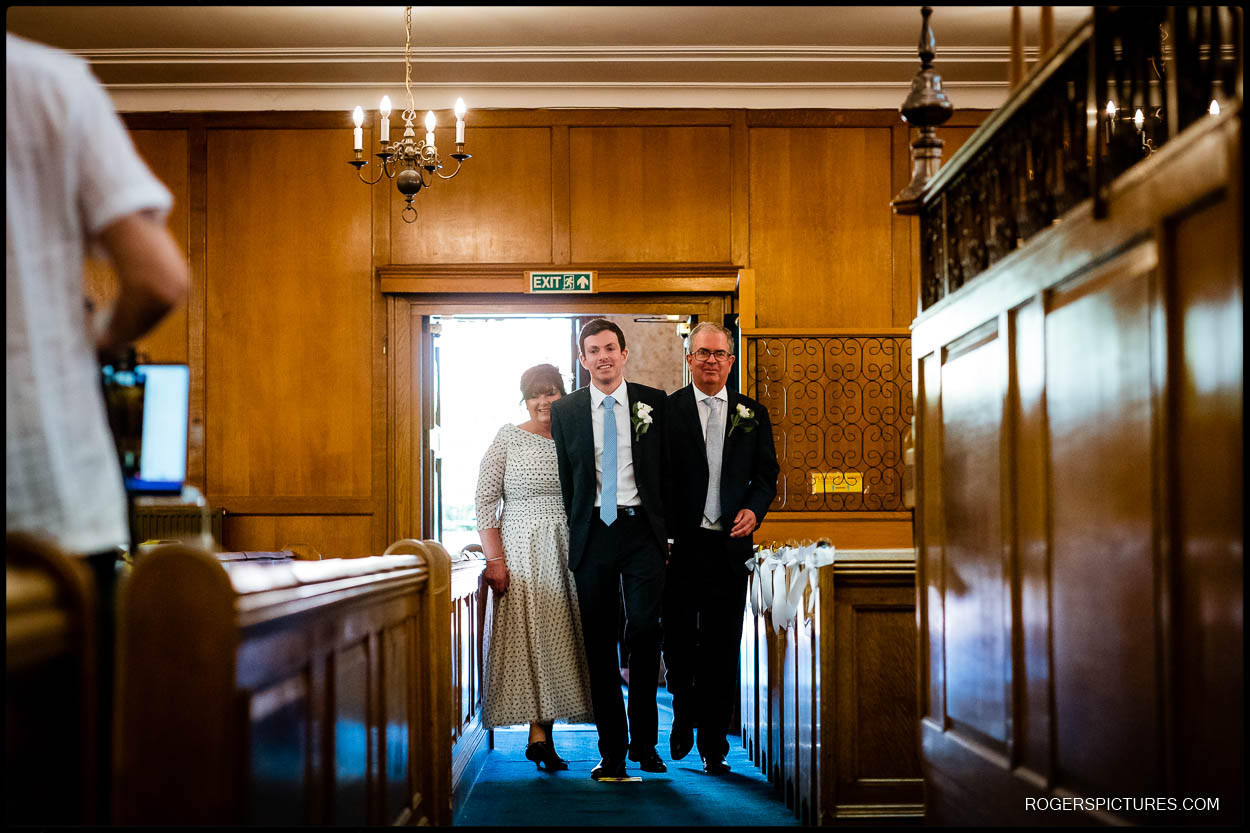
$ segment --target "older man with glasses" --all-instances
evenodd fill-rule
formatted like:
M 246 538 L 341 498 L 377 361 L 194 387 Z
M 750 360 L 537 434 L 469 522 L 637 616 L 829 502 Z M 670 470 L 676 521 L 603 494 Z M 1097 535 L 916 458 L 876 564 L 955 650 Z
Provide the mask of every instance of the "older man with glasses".
M 693 383 L 668 396 L 665 437 L 668 460 L 669 526 L 673 540 L 665 585 L 664 618 L 664 653 L 667 686 L 673 698 L 674 719 L 670 737 L 671 758 L 682 759 L 696 743 L 707 774 L 720 775 L 730 771 L 724 759 L 729 749 L 726 737 L 732 717 L 737 677 L 738 652 L 744 615 L 748 571 L 746 565 L 753 551 L 753 532 L 761 522 L 776 493 L 779 468 L 767 411 L 757 402 L 725 387 L 734 359 L 731 332 L 715 323 L 701 322 L 691 332 L 687 357 Z

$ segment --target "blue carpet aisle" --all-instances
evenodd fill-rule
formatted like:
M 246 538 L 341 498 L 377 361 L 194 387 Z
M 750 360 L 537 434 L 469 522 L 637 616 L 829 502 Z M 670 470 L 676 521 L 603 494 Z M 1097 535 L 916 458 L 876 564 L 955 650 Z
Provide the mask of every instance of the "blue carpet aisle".
M 733 771 L 726 776 L 706 776 L 696 749 L 680 761 L 669 761 L 668 738 L 672 718 L 671 699 L 661 686 L 659 693 L 659 753 L 669 767 L 667 773 L 643 773 L 634 761 L 627 761 L 629 775 L 642 777 L 642 783 L 595 783 L 588 774 L 599 761 L 594 725 L 555 726 L 556 751 L 570 762 L 570 770 L 553 773 L 539 770 L 523 756 L 528 737 L 527 726 L 495 730 L 495 744 L 470 792 L 455 812 L 455 826 L 799 826 L 796 818 L 776 796 L 763 774 L 750 763 L 736 736 L 729 737 L 731 748 L 727 760 Z

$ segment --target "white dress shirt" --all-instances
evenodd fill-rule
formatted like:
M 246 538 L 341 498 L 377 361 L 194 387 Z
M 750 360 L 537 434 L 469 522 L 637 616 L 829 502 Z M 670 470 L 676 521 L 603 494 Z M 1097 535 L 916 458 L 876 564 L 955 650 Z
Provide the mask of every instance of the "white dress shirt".
M 623 506 L 637 506 L 641 504 L 634 473 L 632 454 L 632 426 L 626 381 L 622 379 L 617 388 L 609 394 L 604 392 L 594 385 L 590 385 L 592 424 L 595 449 L 596 491 L 595 506 L 601 506 L 603 471 L 602 467 L 604 428 L 604 417 L 603 400 L 610 394 L 615 400 L 614 410 L 617 435 L 617 459 L 618 465 L 617 504 Z
M 724 425 L 728 427 L 729 419 L 727 388 L 723 387 L 715 394 L 711 396 L 706 395 L 696 386 L 692 386 L 696 403 L 696 408 L 700 421 L 706 445 L 707 426 L 709 418 L 709 406 L 704 405 L 704 401 L 710 399 L 717 399 L 721 401 Z M 719 531 L 723 530 L 722 524 L 719 520 L 715 523 L 709 522 L 706 518 L 702 518 L 700 526 L 704 528 Z
M 723 404 L 723 411 L 725 415 L 725 424 L 727 427 L 729 422 L 727 388 L 723 387 L 715 394 L 710 397 L 702 392 L 698 387 L 692 385 L 701 426 L 706 442 L 706 434 L 709 412 L 708 407 L 703 405 L 703 401 L 710 398 L 720 399 Z

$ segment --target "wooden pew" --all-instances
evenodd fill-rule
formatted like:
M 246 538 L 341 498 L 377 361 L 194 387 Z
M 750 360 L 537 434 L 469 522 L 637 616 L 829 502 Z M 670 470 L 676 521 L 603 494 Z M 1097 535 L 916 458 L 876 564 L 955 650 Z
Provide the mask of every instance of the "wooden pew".
M 755 762 L 768 776 L 778 794 L 804 824 L 917 822 L 923 817 L 923 786 L 916 735 L 915 560 L 911 550 L 838 550 L 835 563 L 819 570 L 816 588 L 807 587 L 797 617 L 779 632 L 773 627 L 766 607 L 757 617 L 748 606 L 745 631 L 756 634 L 752 647 L 743 649 L 742 686 L 756 689 L 755 704 L 744 701 L 743 712 L 758 714 L 755 728 L 744 727 L 744 740 L 753 737 L 763 754 Z
M 79 825 L 96 823 L 97 776 L 96 601 L 91 572 L 52 544 L 29 534 L 6 534 L 5 822 L 9 824 Z
M 413 554 L 346 559 L 223 562 L 203 550 L 171 544 L 138 559 L 119 596 L 116 762 L 113 822 L 119 824 L 450 824 L 449 597 L 449 565 L 442 548 L 418 545 Z
M 453 798 L 465 795 L 485 761 L 485 757 L 490 748 L 490 734 L 482 724 L 483 671 L 482 642 L 487 591 L 482 578 L 485 567 L 485 556 L 480 553 L 462 552 L 453 563 L 451 588 L 452 612 L 453 704 L 458 704 L 459 711 L 453 724 L 454 736 L 452 774 Z

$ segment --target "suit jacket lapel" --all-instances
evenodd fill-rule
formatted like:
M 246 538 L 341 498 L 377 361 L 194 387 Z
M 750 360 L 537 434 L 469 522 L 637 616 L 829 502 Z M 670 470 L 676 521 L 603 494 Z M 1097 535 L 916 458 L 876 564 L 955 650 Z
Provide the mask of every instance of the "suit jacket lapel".
M 581 455 L 581 459 L 591 461 L 589 469 L 592 481 L 590 485 L 590 499 L 593 504 L 596 485 L 593 481 L 595 476 L 595 453 L 592 418 L 590 410 L 592 399 L 588 388 L 584 388 L 584 401 L 575 410 L 575 420 L 577 453 Z
M 634 468 L 636 484 L 641 484 L 642 480 L 640 474 L 646 463 L 641 463 L 638 447 L 640 439 L 637 432 L 633 429 L 633 416 L 636 411 L 637 405 L 641 402 L 633 383 L 626 382 L 628 402 L 626 419 L 623 426 L 618 424 L 617 431 L 626 430 L 630 432 L 631 453 Z

